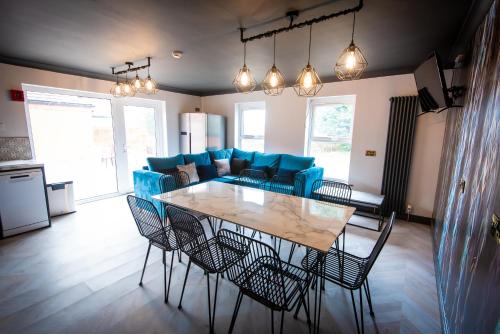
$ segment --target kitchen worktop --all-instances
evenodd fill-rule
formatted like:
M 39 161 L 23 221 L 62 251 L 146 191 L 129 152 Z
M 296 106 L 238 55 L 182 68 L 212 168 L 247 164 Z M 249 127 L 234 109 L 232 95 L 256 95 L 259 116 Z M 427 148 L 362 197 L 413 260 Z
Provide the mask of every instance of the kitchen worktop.
M 20 169 L 31 168 L 41 168 L 45 165 L 34 160 L 14 160 L 12 161 L 0 161 L 0 172 Z

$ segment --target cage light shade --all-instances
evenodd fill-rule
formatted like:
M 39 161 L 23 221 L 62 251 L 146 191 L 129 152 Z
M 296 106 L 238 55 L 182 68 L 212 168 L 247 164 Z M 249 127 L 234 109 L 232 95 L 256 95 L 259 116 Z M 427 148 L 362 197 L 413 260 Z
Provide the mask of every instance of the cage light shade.
M 110 90 L 110 93 L 115 97 L 121 97 L 122 95 L 122 87 L 120 83 L 117 82 L 113 84 Z
M 311 97 L 316 95 L 321 89 L 323 85 L 317 73 L 313 67 L 309 63 L 299 74 L 293 87 L 296 93 L 300 96 Z
M 268 71 L 261 85 L 264 91 L 267 95 L 275 96 L 280 95 L 283 91 L 285 87 L 285 81 L 283 75 L 274 64 Z
M 121 90 L 122 96 L 134 96 L 135 94 L 135 92 L 133 88 L 129 82 L 125 82 L 121 84 Z
M 362 74 L 367 66 L 367 62 L 359 47 L 358 47 L 352 42 L 347 48 L 343 50 L 336 63 L 335 68 L 335 72 L 337 76 L 340 80 L 348 80 L 359 79 Z
M 157 85 L 155 81 L 148 75 L 149 76 L 145 79 L 144 84 L 143 92 L 147 94 L 155 94 L 157 90 Z
M 241 68 L 233 81 L 233 84 L 238 92 L 243 93 L 247 93 L 251 92 L 255 89 L 256 85 L 256 82 L 251 73 L 250 69 L 244 64 L 245 65 Z
M 131 80 L 130 84 L 134 90 L 134 91 L 138 92 L 142 90 L 144 86 L 144 82 L 142 79 L 141 80 L 137 74 L 136 77 L 132 80 Z

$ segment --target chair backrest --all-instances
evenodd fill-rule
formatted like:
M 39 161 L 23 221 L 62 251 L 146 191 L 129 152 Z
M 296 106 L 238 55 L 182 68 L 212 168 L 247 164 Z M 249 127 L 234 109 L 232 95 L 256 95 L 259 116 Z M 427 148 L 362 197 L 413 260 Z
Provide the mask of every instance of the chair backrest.
M 190 256 L 192 256 L 194 252 L 197 252 L 197 256 L 203 256 L 202 262 L 213 265 L 215 268 L 215 262 L 210 252 L 201 251 L 199 250 L 208 249 L 208 240 L 202 225 L 200 221 L 193 215 L 181 209 L 169 205 L 166 210 L 169 221 L 176 237 L 177 243 L 181 250 Z
M 264 171 L 260 170 L 249 169 L 245 169 L 240 172 L 240 173 L 239 177 L 235 180 L 235 184 L 243 186 L 258 188 L 263 188 L 265 184 L 266 180 L 266 175 Z
M 373 266 L 382 249 L 386 242 L 391 232 L 396 219 L 396 212 L 392 212 L 388 222 L 381 233 L 377 241 L 368 258 L 367 266 L 365 270 L 365 275 L 366 277 Z
M 287 195 L 295 195 L 295 188 L 294 184 L 291 184 L 288 178 L 282 177 L 276 175 L 271 179 L 270 183 L 269 190 L 273 192 L 279 193 Z
M 175 238 L 170 231 L 167 231 L 164 226 L 156 208 L 152 202 L 132 195 L 127 195 L 127 201 L 139 231 L 141 235 L 152 241 L 159 242 L 172 249 L 176 248 Z
M 190 184 L 190 180 L 189 176 L 186 172 L 182 171 L 171 171 L 173 172 L 168 172 L 161 176 L 159 180 L 160 192 L 164 193 L 176 190 L 187 186 Z
M 316 180 L 313 184 L 311 192 L 311 197 L 314 199 L 344 205 L 349 205 L 351 200 L 352 191 L 352 187 L 348 184 L 331 180 Z
M 231 245 L 237 245 L 245 249 L 245 255 L 238 261 L 227 269 L 228 278 L 248 295 L 268 305 L 284 306 L 286 302 L 285 285 L 282 263 L 279 256 L 274 249 L 267 244 L 249 237 L 226 229 L 223 229 L 218 232 L 217 236 L 220 243 L 227 246 L 221 247 L 225 262 L 229 262 L 232 256 Z

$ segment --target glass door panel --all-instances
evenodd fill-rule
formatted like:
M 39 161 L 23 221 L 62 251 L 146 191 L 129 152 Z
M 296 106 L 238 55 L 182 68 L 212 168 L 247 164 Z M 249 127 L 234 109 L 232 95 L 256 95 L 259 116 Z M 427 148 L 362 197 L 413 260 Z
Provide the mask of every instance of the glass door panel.
M 127 158 L 127 173 L 129 181 L 129 185 L 133 185 L 133 171 L 140 169 L 146 164 L 146 158 L 158 155 L 156 144 L 157 140 L 156 135 L 155 109 L 151 107 L 144 107 L 128 105 L 125 105 L 123 109 L 124 117 L 126 142 L 125 147 Z
M 117 192 L 117 181 L 114 139 L 111 111 L 111 104 L 109 99 L 93 98 L 71 95 L 67 95 L 33 92 L 28 91 L 27 96 L 27 102 L 33 143 L 36 159 L 45 164 L 47 183 L 74 181 L 75 200 L 91 198 Z

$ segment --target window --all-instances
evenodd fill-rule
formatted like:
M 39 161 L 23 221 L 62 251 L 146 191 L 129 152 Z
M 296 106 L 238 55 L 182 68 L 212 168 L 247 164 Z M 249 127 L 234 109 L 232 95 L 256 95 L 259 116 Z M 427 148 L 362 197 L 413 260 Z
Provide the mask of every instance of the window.
M 339 97 L 315 98 L 309 100 L 309 104 L 306 135 L 306 146 L 305 151 L 306 155 L 316 157 L 315 161 L 316 165 L 324 168 L 324 177 L 329 178 L 348 181 L 349 177 L 349 170 L 352 141 L 352 133 L 355 104 L 355 96 L 337 96 Z
M 236 128 L 237 134 L 237 147 L 246 151 L 257 151 L 264 152 L 265 121 L 265 102 L 250 102 L 248 103 L 240 103 L 236 104 L 237 120 Z

